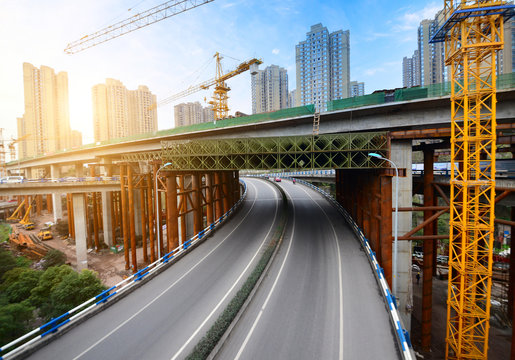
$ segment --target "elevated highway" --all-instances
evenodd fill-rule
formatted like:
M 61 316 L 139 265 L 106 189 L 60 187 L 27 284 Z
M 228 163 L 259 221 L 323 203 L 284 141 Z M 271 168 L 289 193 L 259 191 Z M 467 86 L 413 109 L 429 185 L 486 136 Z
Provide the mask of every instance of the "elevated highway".
M 109 158 L 107 162 L 119 160 L 122 154 L 138 153 L 159 150 L 161 149 L 161 141 L 201 139 L 284 136 L 311 135 L 313 127 L 313 115 L 306 115 L 297 117 L 228 126 L 224 126 L 223 121 L 217 123 L 216 128 L 206 130 L 190 131 L 186 133 L 173 132 L 169 135 L 149 134 L 149 137 L 136 140 L 120 139 L 111 144 L 89 145 L 79 149 L 9 163 L 6 169 L 13 171 L 20 169 L 43 167 L 49 167 L 53 165 L 67 165 L 79 163 L 100 163 Z M 377 105 L 371 105 L 322 113 L 320 119 L 320 134 L 327 134 L 372 131 L 403 131 L 417 129 L 434 129 L 450 127 L 450 115 L 449 96 L 433 98 L 394 102 Z M 497 97 L 497 123 L 512 126 L 515 122 L 515 89 L 499 91 Z
M 242 348 L 241 359 L 288 358 L 302 359 L 325 358 L 343 359 L 370 358 L 398 359 L 399 355 L 387 312 L 370 266 L 356 239 L 334 208 L 318 194 L 304 186 L 283 182 L 283 186 L 291 203 L 287 231 L 284 241 L 265 281 L 231 339 L 222 349 L 221 358 L 233 358 Z M 186 357 L 224 308 L 249 274 L 270 238 L 278 220 L 281 197 L 273 186 L 262 180 L 248 179 L 249 192 L 247 199 L 238 213 L 211 238 L 158 276 L 115 304 L 71 330 L 31 355 L 30 359 L 53 359 L 57 357 L 71 359 L 125 358 L 182 359 Z M 249 334 L 249 325 L 255 330 Z

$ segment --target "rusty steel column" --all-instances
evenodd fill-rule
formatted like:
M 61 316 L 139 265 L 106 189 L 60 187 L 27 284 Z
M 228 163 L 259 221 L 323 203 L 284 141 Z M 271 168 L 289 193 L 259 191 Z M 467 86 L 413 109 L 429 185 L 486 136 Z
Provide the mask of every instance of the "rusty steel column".
M 205 175 L 206 183 L 206 201 L 207 221 L 208 225 L 212 224 L 214 222 L 213 207 L 213 173 L 208 171 Z
M 230 200 L 229 195 L 229 176 L 228 171 L 223 171 L 222 174 L 222 186 L 223 206 L 223 214 L 224 214 L 230 209 L 229 200 Z
M 36 215 L 39 216 L 41 215 L 42 206 L 43 202 L 42 199 L 42 195 L 36 195 Z
M 92 238 L 91 230 L 90 215 L 88 193 L 83 193 L 84 204 L 85 208 L 86 220 L 85 225 L 86 223 L 86 233 L 87 239 L 86 243 L 88 248 L 92 248 L 94 245 Z
M 124 247 L 125 265 L 125 270 L 130 269 L 129 250 L 129 229 L 127 213 L 126 208 L 127 210 L 127 197 L 125 189 L 125 180 L 127 168 L 127 165 L 123 164 L 120 167 L 120 177 L 121 191 L 120 195 L 121 199 L 121 212 Z
M 147 175 L 147 202 L 148 224 L 148 228 L 150 247 L 151 256 L 149 261 L 154 262 L 156 258 L 155 253 L 154 234 L 155 230 L 154 221 L 153 211 L 154 208 L 152 200 L 153 187 L 152 176 L 149 172 Z
M 140 197 L 141 205 L 140 210 L 141 218 L 142 236 L 143 258 L 144 262 L 146 263 L 148 262 L 147 239 L 147 221 L 148 219 L 146 215 L 146 202 L 145 191 L 144 187 L 140 187 Z
M 384 271 L 385 279 L 392 288 L 392 207 L 392 177 L 383 175 L 380 178 L 381 193 L 380 208 L 381 219 L 380 222 L 380 242 L 382 266 Z
M 179 246 L 178 229 L 178 217 L 177 190 L 177 183 L 176 174 L 174 173 L 168 175 L 166 179 L 167 183 L 167 191 L 166 195 L 167 203 L 167 221 L 168 247 L 168 251 L 171 251 Z
M 515 241 L 515 226 L 511 225 L 510 250 L 510 265 L 509 269 L 508 306 L 508 312 L 511 316 L 512 321 L 512 330 L 511 353 L 511 359 L 515 359 L 515 332 L 513 328 L 515 325 L 515 254 L 514 252 L 515 248 L 513 245 Z M 511 206 L 511 221 L 514 222 L 515 220 L 515 206 Z
M 432 287 L 433 265 L 433 239 L 425 239 L 423 243 L 423 253 L 424 255 L 422 280 L 423 278 L 422 301 L 422 347 L 424 351 L 429 351 L 431 346 L 432 305 Z M 433 206 L 434 202 L 434 190 L 432 185 L 434 178 L 433 172 L 434 154 L 434 149 L 424 149 L 424 174 L 423 178 L 424 202 L 425 207 Z M 434 222 L 424 227 L 424 235 L 435 235 L 435 229 Z M 424 220 L 428 219 L 433 215 L 433 211 L 427 210 L 424 213 Z
M 71 219 L 70 214 L 71 210 L 70 197 L 71 194 L 67 193 L 66 196 L 66 205 L 68 220 L 67 218 L 68 224 L 68 237 L 70 237 L 72 232 L 71 227 Z
M 153 201 L 157 201 L 157 205 L 158 209 L 157 214 L 153 214 L 156 222 L 156 235 L 158 234 L 157 240 L 158 238 L 157 246 L 159 250 L 158 253 L 164 254 L 163 241 L 162 218 L 162 200 L 161 193 L 158 191 L 159 187 L 159 181 L 158 179 L 157 189 L 154 189 L 154 193 L 157 194 L 157 198 Z M 159 168 L 159 164 L 153 164 L 154 183 L 157 177 L 157 172 Z
M 98 233 L 99 231 L 98 216 L 98 210 L 97 195 L 96 191 L 91 193 L 92 197 L 93 215 L 93 234 L 95 247 L 97 253 L 100 249 L 99 241 L 99 237 Z
M 180 243 L 182 244 L 186 242 L 187 241 L 186 236 L 187 236 L 186 225 L 186 216 L 185 211 L 186 213 L 187 202 L 186 197 L 184 194 L 180 196 L 181 200 L 180 201 L 180 207 L 179 211 L 180 217 Z M 182 174 L 180 175 L 179 176 L 179 187 L 178 189 L 179 193 L 183 193 L 185 191 L 184 180 L 184 175 Z
M 370 238 L 373 245 L 376 256 L 378 262 L 381 263 L 381 248 L 379 238 L 379 210 L 380 188 L 380 182 L 378 174 L 375 171 L 372 177 L 371 175 L 371 185 L 369 198 L 371 199 L 370 214 Z
M 233 205 L 240 199 L 241 195 L 239 177 L 239 170 L 235 170 L 234 173 L 234 188 Z
M 134 195 L 133 172 L 131 165 L 127 165 L 127 172 L 128 194 L 128 201 L 130 238 L 131 254 L 133 269 L 132 268 L 133 273 L 137 272 L 138 268 L 137 267 L 137 254 L 136 249 L 135 226 Z
M 371 202 L 372 200 L 370 194 L 373 194 L 373 190 L 371 186 L 370 176 L 367 173 L 366 179 L 362 180 L 361 188 L 362 204 L 362 228 L 365 235 L 368 239 L 371 239 Z M 373 251 L 378 251 L 375 247 Z
M 215 220 L 220 218 L 221 217 L 223 213 L 222 192 L 222 179 L 221 172 L 217 170 L 214 174 L 215 194 Z
M 54 212 L 53 211 L 52 195 L 51 194 L 47 194 L 47 200 L 46 198 L 47 207 L 47 211 L 50 213 Z
M 193 172 L 192 177 L 193 212 L 193 223 L 194 229 L 193 233 L 195 234 L 199 233 L 202 229 L 202 219 L 201 196 L 201 190 L 200 177 L 198 172 Z
M 117 245 L 116 238 L 116 224 L 117 224 L 115 204 L 115 192 L 113 191 L 109 191 L 108 194 L 107 201 L 110 201 L 111 221 L 112 241 L 113 245 L 115 246 Z

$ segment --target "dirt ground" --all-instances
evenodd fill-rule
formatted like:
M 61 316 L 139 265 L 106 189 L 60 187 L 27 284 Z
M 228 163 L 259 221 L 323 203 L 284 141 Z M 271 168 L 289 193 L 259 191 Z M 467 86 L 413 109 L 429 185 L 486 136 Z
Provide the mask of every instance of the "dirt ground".
M 131 274 L 131 271 L 126 271 L 123 251 L 117 254 L 112 253 L 107 249 L 103 249 L 97 253 L 92 249 L 88 249 L 88 269 L 95 271 L 105 286 L 110 287 L 118 283 Z M 63 237 L 56 235 L 56 231 L 52 231 L 54 238 L 51 240 L 44 240 L 45 244 L 64 253 L 67 257 L 67 261 L 73 268 L 77 269 L 77 262 L 76 258 L 75 245 Z M 21 227 L 17 227 L 17 231 L 21 233 L 32 234 L 37 234 L 46 222 L 53 222 L 53 215 L 44 211 L 40 216 L 31 219 L 35 225 L 35 230 L 25 230 Z M 142 249 L 138 248 L 138 258 L 142 258 Z
M 412 314 L 412 329 L 411 336 L 414 348 L 422 357 L 417 357 L 420 359 L 445 359 L 445 343 L 446 329 L 447 307 L 446 303 L 447 299 L 447 280 L 443 280 L 433 277 L 433 297 L 432 330 L 432 341 L 431 352 L 425 352 L 421 351 L 421 324 L 422 302 L 422 277 L 417 285 L 415 275 L 413 277 L 413 290 L 414 310 Z M 493 360 L 504 360 L 510 358 L 512 328 L 502 324 L 492 315 L 490 323 L 490 330 L 488 359 Z M 492 305 L 492 314 L 496 311 Z

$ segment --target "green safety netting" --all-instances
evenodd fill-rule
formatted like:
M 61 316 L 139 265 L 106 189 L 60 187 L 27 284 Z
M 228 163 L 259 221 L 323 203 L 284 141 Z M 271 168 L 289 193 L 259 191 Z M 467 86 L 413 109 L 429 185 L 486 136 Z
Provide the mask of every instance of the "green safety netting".
M 327 104 L 327 110 L 332 111 L 344 109 L 348 108 L 359 107 L 369 105 L 374 105 L 381 104 L 385 102 L 385 92 L 379 92 L 368 95 L 354 97 L 336 100 L 330 101 Z

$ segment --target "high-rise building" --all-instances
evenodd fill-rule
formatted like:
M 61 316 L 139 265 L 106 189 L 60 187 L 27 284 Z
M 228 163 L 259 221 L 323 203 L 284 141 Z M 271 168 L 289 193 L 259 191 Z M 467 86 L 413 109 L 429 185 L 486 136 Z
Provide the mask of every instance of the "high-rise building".
M 429 43 L 430 40 L 438 30 L 439 25 L 442 21 L 443 13 L 440 11 L 434 19 L 422 21 L 418 29 L 418 50 L 420 58 L 421 85 L 427 85 L 441 83 L 445 82 L 447 78 L 445 62 L 445 50 L 443 42 L 433 43 Z
M 351 81 L 350 84 L 350 97 L 363 96 L 365 93 L 365 89 L 364 82 Z
M 420 58 L 418 50 L 415 50 L 412 57 L 403 57 L 403 87 L 409 87 L 420 86 L 421 84 Z
M 156 96 L 152 94 L 147 86 L 139 86 L 137 90 L 128 90 L 119 80 L 111 79 L 106 79 L 106 84 L 96 84 L 92 89 L 94 136 L 96 142 L 116 138 L 157 131 L 157 111 L 150 106 L 156 102 Z
M 187 103 L 182 103 L 174 106 L 174 115 L 175 127 L 185 126 L 190 125 L 214 121 L 214 113 L 211 107 L 204 107 L 198 102 L 191 102 Z
M 252 74 L 251 80 L 252 100 L 252 114 L 274 111 L 286 108 L 288 107 L 288 77 L 286 69 L 280 67 L 276 65 L 271 65 L 262 70 L 258 70 Z
M 23 117 L 17 118 L 18 138 L 24 138 L 19 144 L 18 158 L 32 157 L 70 148 L 71 144 L 68 92 L 68 78 L 66 72 L 60 72 L 56 75 L 52 68 L 45 66 L 38 68 L 28 63 L 23 63 L 23 70 L 25 110 Z
M 291 108 L 295 107 L 297 106 L 296 101 L 296 89 L 294 89 L 288 93 L 288 107 Z
M 79 131 L 75 130 L 71 130 L 71 148 L 76 148 L 81 147 L 83 143 L 82 140 L 82 133 Z
M 349 97 L 350 91 L 350 32 L 339 30 L 331 33 L 321 24 L 312 25 L 310 31 L 306 35 L 306 40 L 296 45 L 296 81 L 297 87 L 296 102 L 297 106 L 313 104 L 318 111 L 325 111 L 328 101 Z
M 504 23 L 504 49 L 499 52 L 499 56 L 497 58 L 497 68 L 499 74 L 503 74 L 512 73 L 515 68 L 515 19 L 513 18 Z

